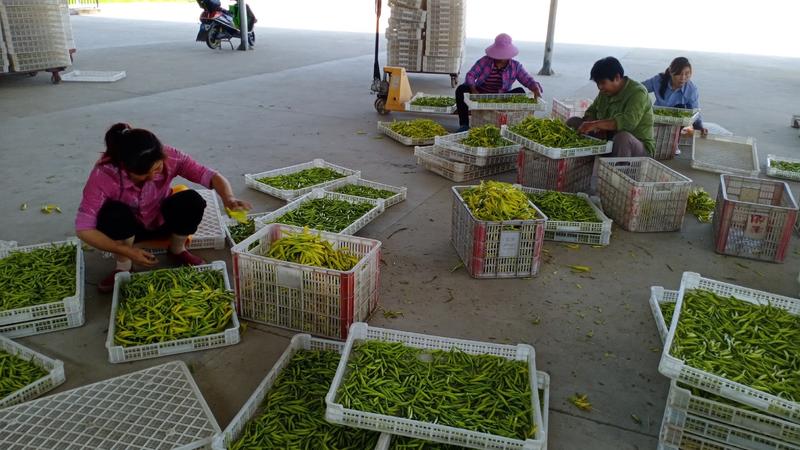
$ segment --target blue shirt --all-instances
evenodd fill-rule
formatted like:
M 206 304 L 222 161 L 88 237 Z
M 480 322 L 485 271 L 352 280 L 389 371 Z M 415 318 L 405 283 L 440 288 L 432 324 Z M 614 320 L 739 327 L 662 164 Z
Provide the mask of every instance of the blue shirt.
M 660 95 L 661 85 L 661 74 L 646 80 L 642 83 L 648 91 L 655 93 L 655 106 L 676 107 L 691 109 L 699 108 L 699 95 L 697 87 L 691 80 L 678 89 L 673 89 L 671 85 L 671 80 L 667 80 L 667 86 L 663 96 Z M 703 126 L 699 116 L 694 125 L 694 129 L 699 129 Z

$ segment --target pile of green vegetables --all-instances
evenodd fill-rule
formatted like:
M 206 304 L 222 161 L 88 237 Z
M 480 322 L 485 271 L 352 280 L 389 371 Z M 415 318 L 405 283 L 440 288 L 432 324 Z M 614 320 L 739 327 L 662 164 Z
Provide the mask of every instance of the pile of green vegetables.
M 229 327 L 233 312 L 232 303 L 234 299 L 233 292 L 225 290 L 223 274 L 216 270 L 200 271 L 188 266 L 176 269 L 163 269 L 135 275 L 122 288 L 122 299 L 118 307 L 115 319 L 116 329 L 114 337 L 116 344 L 126 347 L 166 342 L 181 339 L 219 333 Z
M 456 104 L 456 101 L 454 97 L 436 96 L 425 96 L 414 99 L 411 103 L 411 105 L 416 106 L 439 107 L 450 107 Z
M 687 210 L 696 217 L 700 222 L 707 223 L 711 221 L 715 209 L 716 203 L 703 188 L 695 188 L 690 192 L 687 203 Z
M 659 116 L 665 116 L 681 118 L 689 118 L 693 116 L 694 112 L 689 109 L 671 109 L 657 108 L 653 108 L 653 114 Z
M 257 181 L 282 190 L 295 190 L 310 187 L 346 176 L 332 169 L 321 167 L 315 167 L 288 174 L 269 177 L 259 178 Z
M 335 190 L 335 192 L 353 196 L 375 199 L 387 199 L 396 195 L 396 193 L 388 190 L 375 188 L 368 186 L 353 184 L 348 184 Z
M 794 315 L 783 309 L 770 305 L 759 305 L 743 301 L 731 296 L 723 296 L 706 290 L 696 289 L 685 292 L 674 338 L 669 352 L 673 357 L 683 360 L 687 365 L 793 402 L 800 401 L 800 321 L 800 316 Z
M 598 141 L 582 136 L 576 131 L 557 119 L 539 119 L 532 116 L 526 118 L 517 124 L 509 127 L 509 131 L 533 141 L 541 145 L 552 148 L 578 148 L 599 145 Z
M 527 196 L 520 190 L 515 188 L 512 184 L 490 180 L 481 182 L 480 185 L 466 189 L 460 193 L 462 198 L 474 216 L 479 220 L 494 221 L 525 220 L 535 219 L 537 215 L 536 211 L 529 201 Z
M 470 99 L 478 103 L 504 103 L 527 104 L 535 104 L 539 101 L 534 97 L 530 97 L 524 94 L 520 94 L 518 95 L 512 95 L 500 97 L 477 97 L 471 96 Z
M 228 227 L 232 240 L 236 243 L 241 242 L 246 239 L 250 236 L 255 233 L 255 222 L 253 218 L 248 218 L 245 223 L 238 222 L 234 225 L 230 225 Z
M 315 350 L 301 350 L 294 354 L 287 366 L 282 370 L 266 395 L 260 409 L 260 414 L 249 421 L 243 429 L 241 437 L 228 448 L 232 450 L 257 449 L 317 449 L 362 450 L 375 448 L 380 433 L 331 424 L 325 420 L 325 397 L 335 375 L 340 358 L 339 354 L 333 351 Z
M 536 193 L 528 193 L 528 198 L 552 221 L 582 222 L 593 223 L 597 223 L 601 222 L 587 200 L 572 194 L 553 191 L 543 191 Z
M 514 144 L 501 136 L 499 128 L 491 124 L 481 126 L 471 128 L 468 133 L 467 137 L 462 140 L 461 144 L 472 147 L 481 147 L 494 148 L 513 145 Z
M 47 371 L 28 360 L 16 355 L 0 350 L 0 400 L 48 375 Z
M 313 229 L 338 233 L 361 217 L 373 208 L 372 204 L 364 202 L 354 203 L 342 200 L 327 198 L 318 198 L 304 202 L 297 208 L 286 213 L 274 220 L 275 223 L 304 227 L 308 227 Z
M 411 138 L 420 139 L 431 139 L 436 136 L 440 136 L 448 134 L 447 130 L 440 124 L 430 119 L 416 119 L 408 121 L 395 121 L 388 124 L 388 128 L 400 135 Z
M 676 302 L 663 302 L 658 304 L 659 306 L 663 317 L 666 324 L 667 328 L 669 328 L 676 305 Z
M 13 251 L 0 261 L 0 311 L 9 310 L 60 301 L 76 294 L 76 257 L 77 253 L 75 244 L 65 244 L 44 247 L 29 251 Z
M 285 261 L 343 271 L 351 270 L 358 262 L 360 258 L 352 253 L 345 247 L 335 249 L 330 241 L 323 239 L 320 235 L 312 233 L 306 228 L 301 233 L 287 233 L 281 238 L 271 244 L 267 256 Z
M 531 401 L 532 393 L 527 363 L 490 355 L 471 355 L 456 349 L 448 351 L 419 349 L 399 343 L 376 341 L 363 341 L 356 344 L 347 363 L 347 373 L 337 393 L 337 401 L 346 408 L 449 426 L 521 440 L 535 437 L 536 427 Z
M 770 160 L 770 166 L 777 169 L 785 171 L 796 172 L 800 173 L 800 163 L 786 161 L 776 160 Z

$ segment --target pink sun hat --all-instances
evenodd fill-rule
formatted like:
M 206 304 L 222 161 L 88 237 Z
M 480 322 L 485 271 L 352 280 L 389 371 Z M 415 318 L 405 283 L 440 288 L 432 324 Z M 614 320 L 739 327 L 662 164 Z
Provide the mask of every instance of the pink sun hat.
M 511 59 L 519 53 L 518 49 L 513 45 L 511 37 L 507 34 L 501 32 L 495 39 L 494 43 L 485 50 L 487 56 L 497 60 L 506 60 Z

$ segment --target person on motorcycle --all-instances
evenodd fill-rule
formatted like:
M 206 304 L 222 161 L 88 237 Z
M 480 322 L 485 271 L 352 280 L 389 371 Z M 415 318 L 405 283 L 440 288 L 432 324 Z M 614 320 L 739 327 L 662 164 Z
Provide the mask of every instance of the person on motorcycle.
M 219 173 L 200 164 L 185 153 L 162 143 L 151 131 L 131 127 L 125 123 L 116 123 L 105 134 L 106 149 L 91 171 L 85 186 L 75 222 L 77 236 L 89 246 L 115 254 L 116 268 L 98 284 L 98 291 L 107 293 L 113 290 L 115 273 L 131 270 L 133 263 L 146 267 L 154 267 L 158 262 L 153 254 L 143 249 L 134 247 L 134 242 L 158 239 L 169 239 L 168 257 L 183 265 L 204 265 L 204 260 L 186 250 L 187 237 L 196 232 L 204 213 L 206 202 L 197 191 L 187 189 L 176 193 L 172 192 L 171 181 L 178 176 L 212 189 L 221 197 L 225 207 L 234 210 L 250 210 L 252 205 L 235 197 L 227 179 Z

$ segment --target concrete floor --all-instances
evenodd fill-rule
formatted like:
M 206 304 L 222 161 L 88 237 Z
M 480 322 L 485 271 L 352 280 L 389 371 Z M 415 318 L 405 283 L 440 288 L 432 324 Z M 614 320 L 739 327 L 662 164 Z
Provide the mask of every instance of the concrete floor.
M 721 256 L 713 253 L 710 227 L 688 216 L 680 233 L 630 234 L 615 227 L 610 247 L 573 249 L 550 242 L 539 277 L 526 280 L 473 280 L 462 270 L 450 271 L 459 261 L 450 243 L 451 182 L 416 167 L 412 150 L 377 135 L 369 87 L 372 66 L 371 35 L 258 29 L 258 48 L 253 52 L 213 51 L 194 41 L 196 25 L 73 17 L 77 45 L 76 70 L 127 70 L 127 79 L 113 84 L 49 84 L 49 77 L 0 77 L 0 170 L 5 194 L 0 200 L 0 238 L 23 244 L 58 240 L 73 234 L 73 218 L 89 168 L 102 150 L 103 131 L 113 122 L 124 121 L 153 130 L 163 141 L 184 150 L 229 177 L 238 195 L 253 202 L 257 211 L 276 209 L 283 202 L 245 188 L 242 175 L 319 158 L 362 170 L 364 178 L 409 187 L 408 200 L 388 210 L 358 234 L 384 242 L 381 307 L 404 314 L 392 320 L 377 312 L 371 325 L 493 342 L 533 344 L 537 352 L 537 367 L 552 375 L 549 449 L 646 449 L 655 448 L 669 381 L 657 372 L 660 342 L 647 303 L 651 284 L 677 289 L 682 271 L 696 271 L 706 276 L 785 295 L 795 295 L 798 260 L 796 243 L 784 264 L 771 264 Z M 797 131 L 787 126 L 800 101 L 800 60 L 682 52 L 702 67 L 695 75 L 706 120 L 719 123 L 738 134 L 757 138 L 762 164 L 767 153 L 799 157 Z M 284 349 L 291 332 L 249 323 L 240 345 L 175 357 L 188 363 L 218 422 L 224 428 Z M 67 381 L 57 392 L 165 362 L 170 358 L 115 365 L 108 364 L 105 346 L 111 296 L 98 295 L 93 287 L 111 267 L 96 251 L 86 254 L 86 324 L 81 328 L 21 339 L 23 343 L 66 363 Z M 619 57 L 631 76 L 639 79 L 662 70 L 677 53 L 672 51 L 567 45 L 555 47 L 555 76 L 541 78 L 546 98 L 596 95 L 587 73 L 593 61 L 609 54 Z M 667 163 L 715 194 L 719 175 L 691 170 L 685 158 Z M 415 91 L 450 93 L 448 77 L 421 75 L 410 78 Z M 541 63 L 542 43 L 520 43 L 522 61 L 534 72 Z M 595 410 L 580 412 L 566 400 L 575 392 L 588 393 Z M 468 41 L 466 64 L 480 57 L 485 42 Z M 36 206 L 46 203 L 60 204 L 64 215 L 42 215 Z M 227 251 L 200 251 L 205 258 L 230 260 Z M 567 265 L 590 265 L 590 274 L 572 274 Z M 456 128 L 455 118 L 445 118 L 445 126 Z M 631 420 L 631 413 L 643 419 L 641 425 Z M 21 203 L 32 205 L 26 212 L 18 210 Z M 514 172 L 498 177 L 510 182 Z

